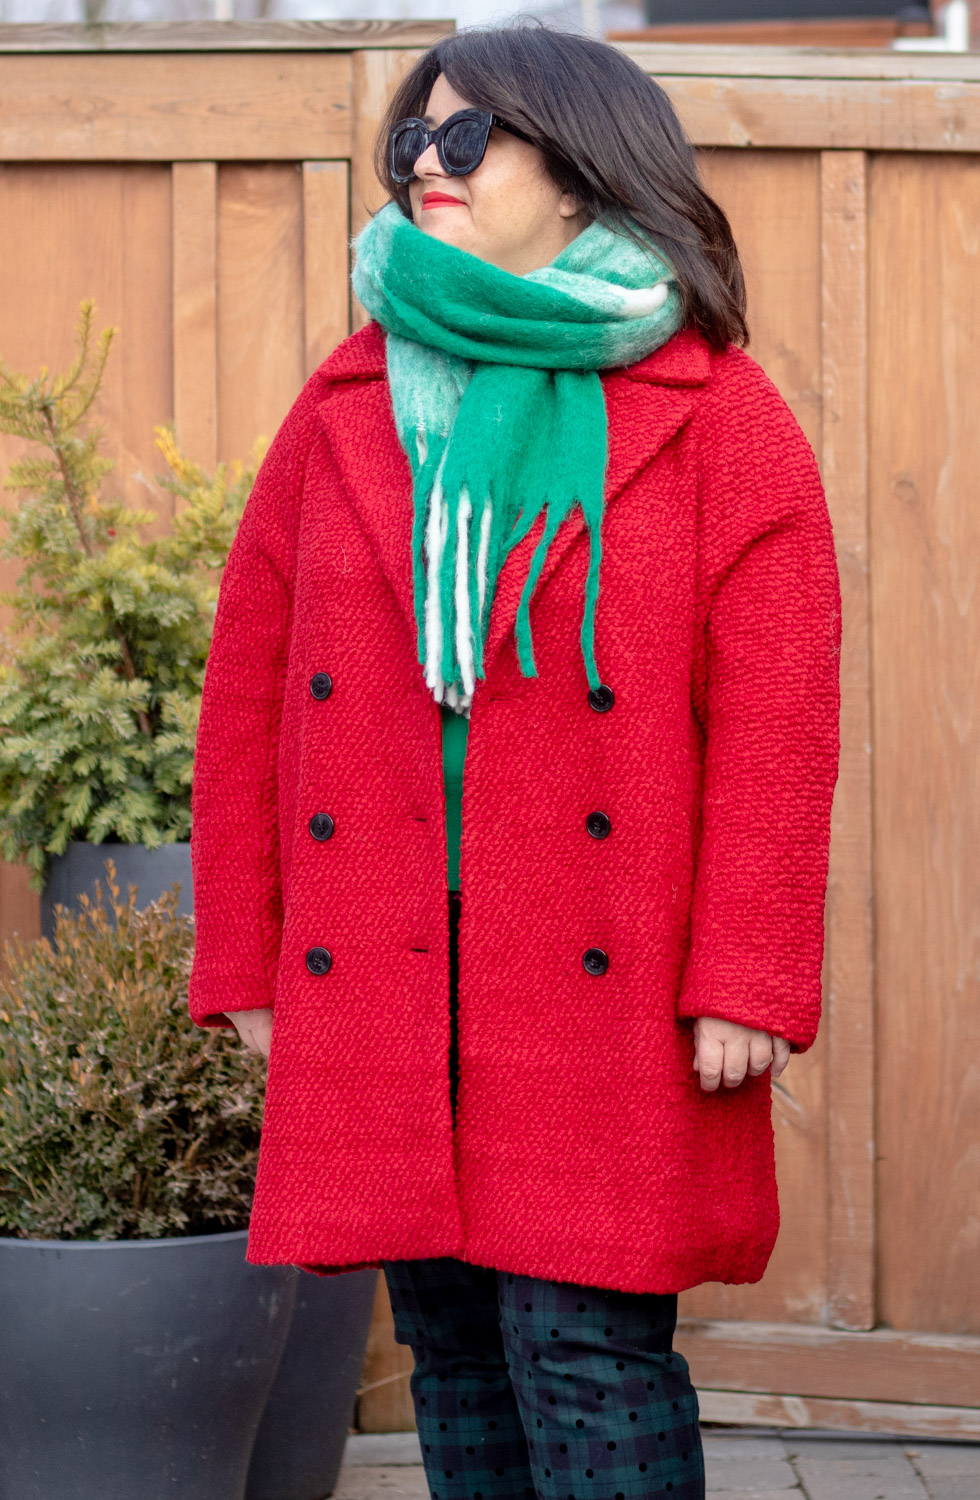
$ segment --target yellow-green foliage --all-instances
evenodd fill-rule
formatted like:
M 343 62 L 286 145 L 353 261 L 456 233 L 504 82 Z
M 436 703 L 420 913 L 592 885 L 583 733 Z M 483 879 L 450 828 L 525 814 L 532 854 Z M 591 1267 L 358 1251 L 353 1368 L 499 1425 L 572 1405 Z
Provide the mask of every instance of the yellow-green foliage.
M 261 457 L 261 444 L 244 463 L 220 466 L 212 476 L 183 457 L 169 428 L 156 428 L 157 445 L 169 470 L 158 482 L 175 496 L 176 517 L 166 535 L 144 540 L 143 531 L 158 518 L 125 505 L 105 484 L 113 465 L 100 453 L 101 431 L 88 422 L 104 373 L 115 330 L 93 337 L 93 304 L 83 303 L 77 333 L 77 358 L 64 375 L 19 376 L 0 362 L 0 430 L 30 441 L 31 454 L 11 466 L 4 487 L 21 493 L 19 506 L 2 510 L 10 526 L 2 554 L 23 563 L 16 593 L 2 597 L 14 609 L 14 627 L 0 638 L 0 855 L 30 864 L 34 888 L 42 887 L 49 858 L 74 840 L 158 844 L 189 838 L 193 747 L 220 575 Z
M 193 919 L 178 915 L 176 888 L 142 911 L 135 909 L 136 887 L 121 902 L 112 859 L 107 859 L 109 902 L 97 883 L 97 898 L 77 913 L 57 907 L 55 942 L 6 944 L 9 973 L 0 980 L 0 1235 L 57 1239 L 85 1238 L 102 1240 L 198 1234 L 245 1227 L 251 1201 L 262 1111 L 265 1061 L 216 1030 L 197 1029 L 188 1017 L 186 991 L 193 946 Z

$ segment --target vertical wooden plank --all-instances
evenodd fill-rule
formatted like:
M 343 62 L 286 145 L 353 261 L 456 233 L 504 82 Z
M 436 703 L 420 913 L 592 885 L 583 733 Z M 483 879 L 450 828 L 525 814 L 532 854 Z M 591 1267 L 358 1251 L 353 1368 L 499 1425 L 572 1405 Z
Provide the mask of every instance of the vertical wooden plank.
M 249 451 L 258 436 L 272 438 L 303 385 L 305 350 L 303 278 L 303 176 L 300 164 L 223 164 L 219 173 L 218 198 L 218 449 L 221 459 L 234 459 Z
M 980 854 L 980 509 L 980 420 L 977 408 L 977 332 L 980 327 L 980 158 L 888 153 L 871 159 L 869 229 L 871 560 L 874 685 L 875 935 L 877 1006 L 877 1180 L 879 1317 L 891 1326 L 957 1333 L 980 1332 Z
M 304 335 L 304 371 L 308 377 L 350 330 L 349 239 L 349 167 L 347 162 L 308 161 L 303 164 L 303 264 L 305 324 Z
M 872 932 L 872 797 L 867 425 L 867 159 L 863 152 L 827 151 L 821 157 L 823 393 L 822 473 L 835 533 L 841 581 L 843 620 L 841 671 L 841 761 L 833 808 L 827 925 L 830 968 L 828 1003 L 829 1224 L 828 1237 L 828 1321 L 845 1329 L 874 1327 L 874 1006 Z
M 174 162 L 172 169 L 173 216 L 173 281 L 174 421 L 178 440 L 191 460 L 213 469 L 217 458 L 217 167 L 215 162 Z
M 160 317 L 171 295 L 171 201 L 169 169 L 163 165 L 69 164 L 0 165 L 0 222 L 3 226 L 3 278 L 8 294 L 0 298 L 0 355 L 15 369 L 35 374 L 43 364 L 58 372 L 72 360 L 79 305 L 84 298 L 95 299 L 97 328 L 113 323 L 119 329 L 94 417 L 104 428 L 103 451 L 116 466 L 105 482 L 110 492 L 167 517 L 171 500 L 151 483 L 161 464 L 154 446 L 153 425 L 172 418 L 171 333 L 168 319 Z M 39 905 L 22 866 L 0 864 L 0 938 L 39 936 Z M 0 436 L 0 478 L 23 447 L 13 439 Z M 0 560 L 0 589 L 12 589 L 21 570 L 15 560 Z M 16 496 L 7 494 L 5 504 L 16 505 Z
M 351 232 L 355 236 L 371 216 L 387 199 L 375 173 L 373 155 L 375 138 L 390 95 L 421 55 L 419 51 L 410 49 L 379 49 L 354 52 L 352 62 Z M 352 297 L 352 325 L 355 329 L 363 326 L 369 319 L 357 299 Z
M 820 287 L 820 162 L 817 153 L 720 150 L 701 153 L 701 167 L 708 188 L 730 217 L 746 276 L 751 343 L 748 350 L 780 388 L 818 454 L 821 440 Z M 683 1317 L 823 1321 L 826 1298 L 826 1190 L 827 1178 L 826 1033 L 823 1027 L 812 1050 L 794 1059 L 773 1088 L 773 1119 L 781 1215 L 780 1235 L 765 1276 L 758 1284 L 732 1286 L 710 1283 L 682 1293 L 681 1312 Z
M 384 1273 L 379 1270 L 375 1301 L 355 1407 L 354 1424 L 359 1432 L 412 1431 L 417 1426 L 409 1382 L 414 1365 L 414 1357 L 410 1348 L 395 1341 L 393 1317 Z

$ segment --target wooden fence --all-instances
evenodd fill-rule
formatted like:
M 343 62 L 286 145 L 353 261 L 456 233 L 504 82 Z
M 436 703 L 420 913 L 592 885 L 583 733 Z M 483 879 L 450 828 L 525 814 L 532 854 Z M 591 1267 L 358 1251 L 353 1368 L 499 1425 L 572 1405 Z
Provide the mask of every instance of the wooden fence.
M 682 1295 L 679 1345 L 689 1357 L 706 1419 L 980 1437 L 980 724 L 978 720 L 980 613 L 980 317 L 980 57 L 623 44 L 668 89 L 701 153 L 706 180 L 731 216 L 749 277 L 751 350 L 783 390 L 819 457 L 835 525 L 844 597 L 842 762 L 833 818 L 824 1023 L 818 1041 L 773 1088 L 783 1228 L 766 1277 L 755 1287 L 704 1286 Z M 225 24 L 220 27 L 0 28 L 0 353 L 19 368 L 65 360 L 77 303 L 88 294 L 122 331 L 102 409 L 124 489 L 143 505 L 153 488 L 152 424 L 173 417 L 191 455 L 206 462 L 243 453 L 258 433 L 272 434 L 306 375 L 349 328 L 348 239 L 380 197 L 370 171 L 370 140 L 391 83 L 444 25 Z M 359 1410 L 362 1428 L 411 1427 L 407 1350 L 394 1344 L 381 1280 Z M 0 931 L 37 932 L 37 909 L 19 869 L 0 872 Z

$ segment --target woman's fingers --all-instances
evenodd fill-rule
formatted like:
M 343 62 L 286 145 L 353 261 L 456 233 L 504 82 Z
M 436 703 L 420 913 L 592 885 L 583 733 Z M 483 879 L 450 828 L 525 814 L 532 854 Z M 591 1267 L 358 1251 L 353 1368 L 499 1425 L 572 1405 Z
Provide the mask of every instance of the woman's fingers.
M 788 1063 L 790 1052 L 789 1044 L 785 1039 L 714 1017 L 699 1017 L 695 1023 L 695 1053 L 693 1067 L 699 1072 L 701 1087 L 708 1092 L 721 1087 L 736 1088 L 747 1075 L 757 1078 L 771 1066 L 773 1079 L 778 1077 Z
M 702 1029 L 696 1037 L 694 1067 L 699 1072 L 701 1087 L 708 1092 L 718 1089 L 722 1077 L 725 1047 L 722 1041 L 705 1033 Z
M 766 1031 L 753 1031 L 750 1036 L 749 1047 L 748 1072 L 753 1076 L 758 1076 L 767 1069 L 774 1060 L 774 1052 L 773 1039 Z
M 252 1010 L 236 1012 L 227 1012 L 245 1046 L 250 1050 L 268 1058 L 271 1045 L 273 1011 L 269 1008 L 260 1008 Z
M 749 1060 L 749 1042 L 748 1035 L 743 1033 L 725 1041 L 724 1047 L 724 1060 L 722 1074 L 724 1086 L 729 1088 L 736 1087 L 745 1076 Z
M 789 1062 L 791 1052 L 788 1040 L 777 1036 L 772 1039 L 773 1043 L 773 1056 L 772 1075 L 773 1079 L 778 1078 Z

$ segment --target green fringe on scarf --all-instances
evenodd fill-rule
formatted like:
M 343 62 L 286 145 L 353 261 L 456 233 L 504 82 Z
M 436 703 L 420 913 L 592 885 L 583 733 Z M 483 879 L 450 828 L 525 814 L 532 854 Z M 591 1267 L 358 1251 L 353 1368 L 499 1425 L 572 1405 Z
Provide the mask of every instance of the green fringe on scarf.
M 550 543 L 574 504 L 580 504 L 591 535 L 581 639 L 586 676 L 591 688 L 600 685 L 594 650 L 607 444 L 606 415 L 599 370 L 631 364 L 665 343 L 682 324 L 681 296 L 670 267 L 650 241 L 647 248 L 595 221 L 546 267 L 519 277 L 418 230 L 393 202 L 375 215 L 355 241 L 353 287 L 362 304 L 387 332 L 387 367 L 397 430 L 413 473 L 413 584 L 419 660 L 435 698 L 467 711 L 476 678 L 484 677 L 483 651 L 494 592 L 504 559 L 545 511 L 544 529 L 531 561 L 516 620 L 517 651 L 522 675 L 536 677 L 529 616 L 530 601 Z

